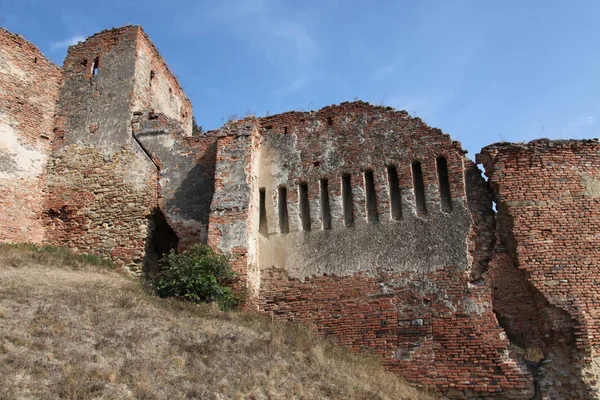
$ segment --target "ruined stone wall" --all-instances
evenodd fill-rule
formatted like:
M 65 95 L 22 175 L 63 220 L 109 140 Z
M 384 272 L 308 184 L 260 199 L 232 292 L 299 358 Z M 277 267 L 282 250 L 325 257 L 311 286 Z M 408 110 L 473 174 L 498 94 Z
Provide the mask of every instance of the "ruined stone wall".
M 235 147 L 237 162 L 247 157 L 248 145 L 252 153 L 243 174 L 234 174 L 232 168 L 217 168 L 216 181 L 222 173 L 226 179 L 248 182 L 251 198 L 240 198 L 236 205 L 250 205 L 243 215 L 230 214 L 242 222 L 249 211 L 247 277 L 251 305 L 280 318 L 308 322 L 323 334 L 332 336 L 348 347 L 381 355 L 388 366 L 414 382 L 432 386 L 451 396 L 499 395 L 532 396 L 534 389 L 531 376 L 509 351 L 509 342 L 497 322 L 491 306 L 491 289 L 483 278 L 493 243 L 493 216 L 485 185 L 473 164 L 465 159 L 460 144 L 404 113 L 355 101 L 309 113 L 287 113 L 259 120 L 260 131 Z M 450 201 L 443 201 L 437 165 L 440 155 L 446 160 Z M 412 164 L 418 160 L 421 166 L 425 209 L 419 204 Z M 350 179 L 352 196 L 343 194 L 342 179 Z M 327 179 L 328 205 L 323 196 L 323 179 Z M 373 192 L 365 171 L 372 171 Z M 230 232 L 221 229 L 217 235 L 231 236 Z
M 240 121 L 234 121 L 227 124 L 218 132 L 214 189 L 210 210 L 208 238 L 208 245 L 220 252 L 232 255 L 232 267 L 239 274 L 240 280 L 238 289 L 252 298 L 250 304 L 254 303 L 255 299 L 252 294 L 257 286 L 255 237 L 253 231 L 253 224 L 252 211 L 255 207 L 252 198 L 251 190 L 252 180 L 252 170 L 255 138 L 258 133 L 259 125 L 254 118 Z
M 148 111 L 165 114 L 171 120 L 180 122 L 183 135 L 191 136 L 192 128 L 192 105 L 175 77 L 156 48 L 141 27 L 138 27 L 136 54 L 134 101 L 133 107 L 134 111 Z
M 45 196 L 44 188 L 45 168 L 50 150 L 50 143 L 53 138 L 54 116 L 56 109 L 61 79 L 60 69 L 52 63 L 32 44 L 21 37 L 0 28 L 0 210 L 0 241 L 25 242 L 41 243 L 44 237 L 44 228 L 41 217 Z
M 484 165 L 498 204 L 498 231 L 502 243 L 492 264 L 496 290 L 494 302 L 500 313 L 509 322 L 506 327 L 508 333 L 521 339 L 525 345 L 538 344 L 544 352 L 539 368 L 539 382 L 543 396 L 550 398 L 597 398 L 598 354 L 600 343 L 600 320 L 597 312 L 600 302 L 597 286 L 598 274 L 600 214 L 597 210 L 600 204 L 600 144 L 596 141 L 550 141 L 542 139 L 528 143 L 501 143 L 485 147 L 477 157 Z M 521 298 L 531 296 L 516 303 L 513 292 L 502 287 L 511 281 Z
M 185 136 L 178 121 L 174 121 L 162 114 L 145 113 L 135 116 L 133 123 L 133 134 L 152 158 L 159 169 L 159 196 L 158 203 L 170 226 L 174 229 L 179 241 L 179 249 L 182 250 L 194 243 L 208 243 L 208 225 L 211 203 L 213 198 L 218 136 L 208 135 L 195 137 Z
M 55 150 L 49 166 L 48 181 L 49 200 L 46 205 L 48 226 L 47 236 L 50 243 L 70 247 L 79 251 L 98 254 L 126 263 L 135 269 L 142 265 L 147 255 L 151 229 L 150 218 L 157 205 L 157 168 L 132 136 L 133 99 L 137 44 L 139 27 L 130 26 L 101 32 L 89 38 L 85 42 L 70 47 L 63 68 L 63 85 L 61 90 L 57 121 L 57 137 L 54 144 Z

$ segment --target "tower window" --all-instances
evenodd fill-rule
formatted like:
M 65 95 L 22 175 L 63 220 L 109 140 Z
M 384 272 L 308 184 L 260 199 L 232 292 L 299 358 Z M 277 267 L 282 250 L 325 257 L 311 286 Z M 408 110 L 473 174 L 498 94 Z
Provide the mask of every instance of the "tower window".
M 281 186 L 278 190 L 278 205 L 279 225 L 281 234 L 285 234 L 289 233 L 288 207 L 287 206 L 287 190 L 285 186 Z
M 395 166 L 391 165 L 387 167 L 388 178 L 390 207 L 391 217 L 394 220 L 399 220 L 401 217 L 401 199 L 397 169 Z
M 99 59 L 100 58 L 96 57 L 93 62 L 92 67 L 92 76 L 97 76 L 99 71 Z
M 322 229 L 327 230 L 331 229 L 331 213 L 329 196 L 328 183 L 328 179 L 320 179 L 320 197 L 321 209 Z
M 417 215 L 423 215 L 427 213 L 425 197 L 425 190 L 422 169 L 420 161 L 414 161 L 412 164 L 412 168 L 413 182 L 417 211 Z
M 345 226 L 350 227 L 354 225 L 353 212 L 353 203 L 351 181 L 351 175 L 346 174 L 342 176 L 342 202 Z
M 452 210 L 452 206 L 450 188 L 447 161 L 445 157 L 441 156 L 436 159 L 438 177 L 441 206 L 442 211 L 449 212 Z
M 299 204 L 301 221 L 302 225 L 302 229 L 305 231 L 311 231 L 310 208 L 308 196 L 308 183 L 301 183 L 298 185 L 299 195 Z
M 378 216 L 377 204 L 377 200 L 374 180 L 373 171 L 369 170 L 364 172 L 364 180 L 366 200 L 367 216 L 369 223 L 375 223 L 379 221 Z
M 266 201 L 266 195 L 265 188 L 260 188 L 259 191 L 259 231 L 262 235 L 267 233 L 267 224 Z

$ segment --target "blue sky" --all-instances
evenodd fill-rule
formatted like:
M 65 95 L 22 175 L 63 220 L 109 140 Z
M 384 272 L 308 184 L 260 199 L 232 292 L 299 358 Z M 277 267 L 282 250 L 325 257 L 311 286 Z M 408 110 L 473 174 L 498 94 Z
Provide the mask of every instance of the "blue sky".
M 202 1 L 182 0 L 104 0 L 100 1 L 44 0 L 0 0 L 0 25 L 31 40 L 54 62 L 61 66 L 68 45 L 103 29 L 130 24 L 142 25 L 177 76 L 193 104 L 196 118 L 207 129 L 218 128 L 231 115 L 278 113 L 290 110 L 315 110 L 327 105 L 357 99 L 405 109 L 461 141 L 471 157 L 483 146 L 497 141 L 525 141 L 543 137 L 555 139 L 597 137 L 600 124 L 600 0 L 465 1 L 431 0 L 424 1 L 358 0 L 223 0 Z

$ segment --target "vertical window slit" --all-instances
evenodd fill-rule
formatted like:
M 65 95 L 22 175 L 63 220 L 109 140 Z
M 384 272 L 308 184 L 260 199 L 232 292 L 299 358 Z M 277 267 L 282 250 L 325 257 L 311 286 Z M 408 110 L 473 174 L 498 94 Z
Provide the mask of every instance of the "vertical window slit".
M 369 223 L 377 223 L 379 220 L 378 216 L 377 201 L 373 171 L 368 170 L 364 172 L 364 180 L 366 200 L 367 215 L 367 219 Z
M 327 230 L 331 229 L 331 212 L 329 196 L 328 183 L 328 179 L 320 179 L 320 197 L 321 209 L 322 229 Z
M 311 231 L 310 208 L 308 196 L 308 183 L 300 183 L 298 188 L 299 190 L 299 202 L 300 214 L 302 226 L 303 231 Z
M 97 76 L 99 71 L 99 58 L 97 57 L 93 60 L 92 69 L 92 76 Z
M 265 188 L 260 188 L 259 191 L 259 233 L 263 234 L 267 234 L 268 229 L 267 224 L 266 201 L 266 195 Z
M 287 197 L 287 190 L 285 186 L 281 186 L 278 190 L 278 205 L 279 225 L 281 234 L 285 234 L 289 233 L 289 222 L 288 218 Z
M 328 126 L 332 126 L 333 124 L 333 122 L 332 117 L 327 117 L 327 124 Z
M 155 77 L 155 72 L 152 70 L 150 73 L 150 86 L 152 86 L 153 81 Z
M 425 191 L 421 163 L 418 161 L 414 161 L 412 164 L 413 186 L 414 186 L 415 197 L 417 210 L 417 214 L 422 215 L 427 213 L 425 197 Z
M 342 202 L 345 226 L 350 227 L 354 225 L 353 212 L 353 203 L 351 181 L 351 177 L 348 173 L 342 176 Z
M 391 218 L 394 220 L 401 220 L 401 197 L 399 185 L 399 181 L 396 167 L 392 165 L 387 167 L 389 190 L 389 195 Z
M 441 207 L 442 211 L 446 212 L 450 212 L 452 210 L 452 206 L 450 188 L 447 161 L 445 157 L 441 156 L 436 159 L 439 187 L 440 197 L 441 203 Z

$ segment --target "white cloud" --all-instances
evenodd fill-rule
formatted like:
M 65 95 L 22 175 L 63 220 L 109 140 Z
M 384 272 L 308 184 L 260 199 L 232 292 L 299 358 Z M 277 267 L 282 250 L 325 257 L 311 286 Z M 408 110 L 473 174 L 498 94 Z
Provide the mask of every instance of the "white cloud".
M 76 44 L 85 40 L 85 36 L 77 35 L 62 41 L 55 42 L 51 42 L 50 45 L 51 50 L 54 51 L 59 49 L 63 49 Z
M 595 122 L 595 117 L 591 116 L 581 116 L 577 117 L 572 117 L 568 123 L 569 126 L 575 128 L 583 127 L 591 125 Z

